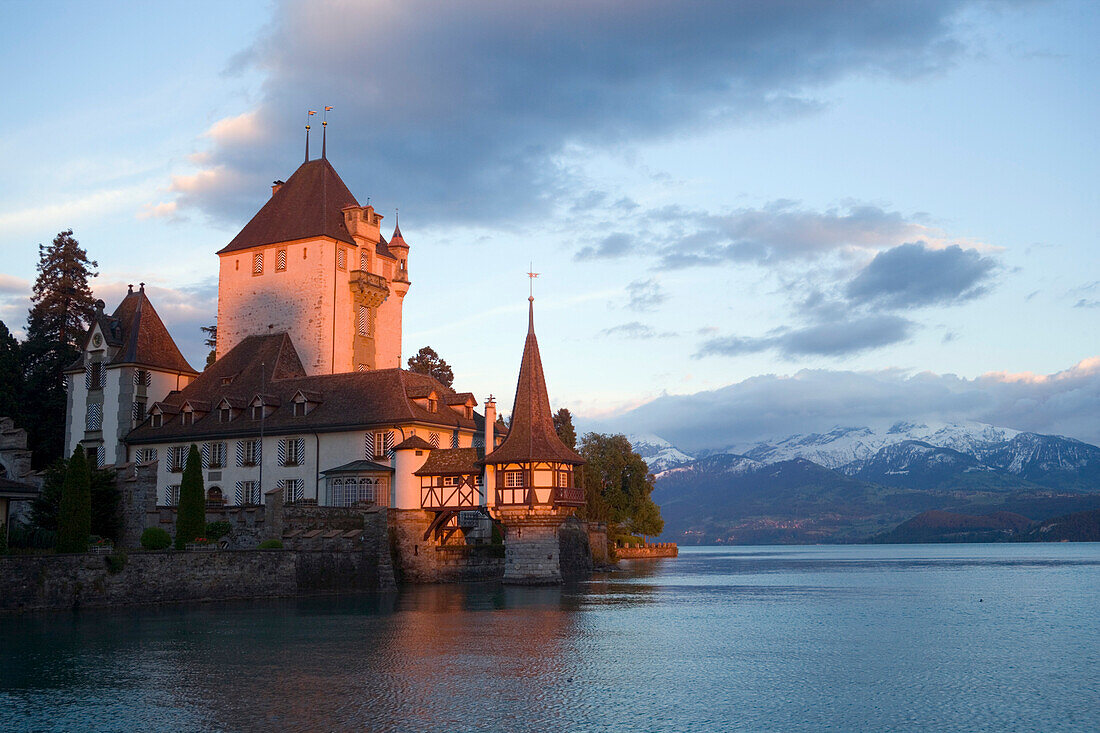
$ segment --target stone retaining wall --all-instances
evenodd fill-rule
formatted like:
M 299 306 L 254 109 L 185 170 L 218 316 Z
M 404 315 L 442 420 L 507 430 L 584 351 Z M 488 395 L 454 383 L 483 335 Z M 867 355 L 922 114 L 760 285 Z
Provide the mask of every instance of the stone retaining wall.
M 678 547 L 676 543 L 655 543 L 644 545 L 628 545 L 616 548 L 616 554 L 619 559 L 637 559 L 660 558 L 670 558 L 678 556 Z
M 263 550 L 129 552 L 121 568 L 110 568 L 110 554 L 67 554 L 0 557 L 0 611 L 60 610 L 90 607 L 291 596 L 308 593 L 353 592 L 393 588 L 392 568 L 381 566 L 370 553 L 358 552 Z

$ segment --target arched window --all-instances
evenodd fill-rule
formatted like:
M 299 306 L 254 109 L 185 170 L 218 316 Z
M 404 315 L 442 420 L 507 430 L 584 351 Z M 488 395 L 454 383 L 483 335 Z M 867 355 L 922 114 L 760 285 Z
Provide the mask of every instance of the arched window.
M 359 501 L 370 503 L 374 503 L 375 497 L 374 482 L 367 478 L 361 478 L 359 481 Z
M 344 494 L 344 483 L 342 479 L 338 478 L 332 480 L 332 490 L 333 494 L 332 499 L 332 504 L 339 507 L 346 506 Z
M 219 486 L 212 486 L 207 492 L 207 501 L 212 501 L 221 502 L 223 499 L 223 493 Z

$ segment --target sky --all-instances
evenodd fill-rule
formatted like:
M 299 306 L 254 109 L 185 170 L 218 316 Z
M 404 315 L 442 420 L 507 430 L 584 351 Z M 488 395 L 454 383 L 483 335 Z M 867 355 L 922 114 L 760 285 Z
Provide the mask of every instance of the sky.
M 1100 44 L 1100 4 L 1071 1 L 659 2 L 403 2 L 0 3 L 0 160 L 0 318 L 17 333 L 23 327 L 40 244 L 69 227 L 99 266 L 93 291 L 113 309 L 130 283 L 142 282 L 192 365 L 206 359 L 199 327 L 215 321 L 217 252 L 302 161 L 305 111 L 331 104 L 328 157 L 356 197 L 381 211 L 387 233 L 399 208 L 413 285 L 405 304 L 404 352 L 430 344 L 454 367 L 457 388 L 511 402 L 526 325 L 527 271 L 535 268 L 536 327 L 554 406 L 571 408 L 583 428 L 654 432 L 692 451 L 793 433 L 898 420 L 981 421 L 1100 442 L 1100 265 L 1092 241 L 1100 223 Z

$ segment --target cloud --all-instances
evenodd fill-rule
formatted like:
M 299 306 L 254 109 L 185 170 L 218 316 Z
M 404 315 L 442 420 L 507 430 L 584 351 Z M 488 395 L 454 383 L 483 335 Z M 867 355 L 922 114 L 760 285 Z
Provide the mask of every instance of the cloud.
M 1074 308 L 1096 308 L 1100 307 L 1100 300 L 1080 299 L 1074 304 Z
M 143 209 L 136 216 L 140 219 L 162 218 L 169 219 L 173 219 L 177 218 L 177 214 L 178 206 L 176 201 L 169 201 L 156 204 L 147 203 L 143 205 Z
M 623 233 L 614 233 L 605 237 L 595 245 L 586 246 L 574 254 L 575 261 L 617 258 L 633 252 L 635 248 L 633 236 Z
M 18 277 L 2 273 L 0 273 L 0 296 L 18 295 L 29 296 L 32 287 L 29 281 Z
M 761 337 L 716 337 L 703 342 L 696 354 L 696 358 L 708 356 L 734 356 L 774 349 L 787 358 L 795 358 L 803 356 L 844 356 L 897 343 L 906 339 L 911 335 L 914 325 L 911 321 L 895 315 L 881 314 L 853 318 L 840 321 L 819 323 L 796 329 L 782 329 L 770 335 Z
M 667 300 L 668 296 L 654 277 L 649 279 L 633 281 L 626 287 L 629 297 L 628 308 L 635 311 L 642 312 L 652 311 L 659 305 Z
M 884 426 L 900 420 L 931 422 L 977 421 L 1022 430 L 1069 436 L 1100 445 L 1100 425 L 1094 417 L 1100 412 L 1100 355 L 1082 361 L 1068 369 L 1049 375 L 997 372 L 969 379 L 950 374 L 921 373 L 909 374 L 896 370 L 869 372 L 822 370 L 803 370 L 789 376 L 761 375 L 719 389 L 686 395 L 666 395 L 608 421 L 601 429 L 656 433 L 688 451 L 746 445 L 761 440 L 828 430 L 836 426 Z
M 846 296 L 854 302 L 900 308 L 955 303 L 975 298 L 987 292 L 989 280 L 997 265 L 993 258 L 981 255 L 976 249 L 963 249 L 956 244 L 937 250 L 929 249 L 924 242 L 904 244 L 879 253 L 846 287 Z
M 677 335 L 675 332 L 658 332 L 649 326 L 637 321 L 634 321 L 609 328 L 601 331 L 600 335 L 606 337 L 616 337 L 634 339 L 642 339 L 665 338 L 673 337 Z
M 259 40 L 235 58 L 236 71 L 255 69 L 266 76 L 260 97 L 250 110 L 215 124 L 203 138 L 202 169 L 190 187 L 178 189 L 180 204 L 237 222 L 253 213 L 270 179 L 286 176 L 299 157 L 302 113 L 306 104 L 334 103 L 328 151 L 353 190 L 385 195 L 425 221 L 488 221 L 541 214 L 579 186 L 562 155 L 569 152 L 611 147 L 739 121 L 799 114 L 822 107 L 815 93 L 846 77 L 869 74 L 908 78 L 946 68 L 965 50 L 955 35 L 956 19 L 969 0 L 943 0 L 927 3 L 733 3 L 721 0 L 684 4 L 650 1 L 625 4 L 611 0 L 553 5 L 472 0 L 462 3 L 388 3 L 304 2 L 281 2 Z

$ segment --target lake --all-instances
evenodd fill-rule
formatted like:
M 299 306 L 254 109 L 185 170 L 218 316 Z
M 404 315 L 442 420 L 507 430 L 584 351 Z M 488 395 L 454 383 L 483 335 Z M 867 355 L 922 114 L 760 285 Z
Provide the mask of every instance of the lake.
M 1100 716 L 1100 544 L 1062 544 L 682 548 L 679 559 L 624 562 L 622 570 L 558 589 L 505 588 L 497 584 L 411 587 L 391 594 L 0 617 L 0 730 L 207 730 L 550 731 L 1097 730 Z

